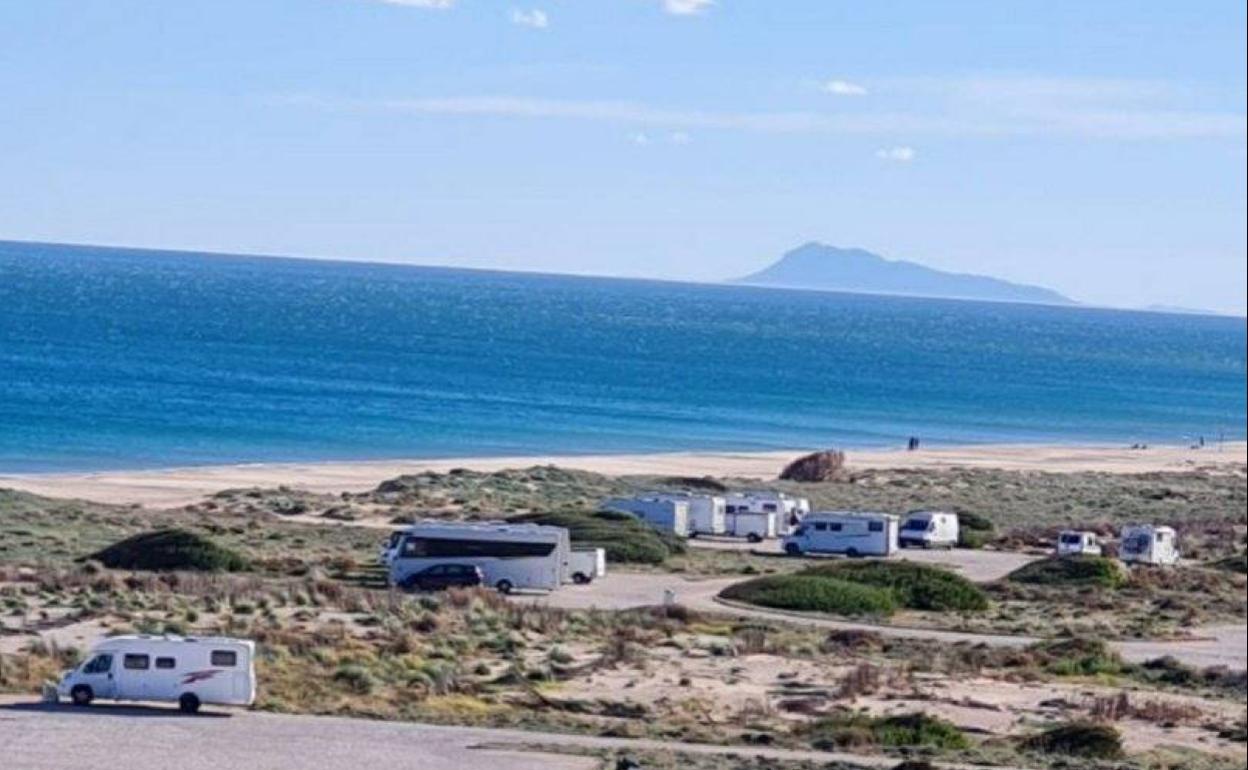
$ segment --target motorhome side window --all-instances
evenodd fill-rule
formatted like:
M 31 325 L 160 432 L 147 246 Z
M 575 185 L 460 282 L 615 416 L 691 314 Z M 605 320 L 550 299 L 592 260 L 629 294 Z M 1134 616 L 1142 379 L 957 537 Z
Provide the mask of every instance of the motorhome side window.
M 765 503 L 762 507 L 764 512 L 773 512 L 777 511 L 777 506 L 773 503 Z
M 841 522 L 831 522 L 827 525 L 829 531 L 838 532 L 842 531 L 843 527 Z
M 827 524 L 820 522 L 814 524 L 815 531 L 825 531 L 827 528 Z
M 234 651 L 222 650 L 212 650 L 210 658 L 211 665 L 222 667 L 232 667 L 236 665 L 237 661 L 237 656 Z
M 171 669 L 176 668 L 176 662 L 174 658 L 170 657 L 157 657 L 155 660 L 155 668 L 160 669 Z
M 884 527 L 883 522 L 876 521 L 868 522 L 868 527 L 869 531 L 874 532 L 879 532 L 883 531 Z
M 111 668 L 112 662 L 112 655 L 103 654 L 97 656 L 93 659 L 83 668 L 83 672 L 87 674 L 107 673 Z
M 409 537 L 404 544 L 402 555 L 406 557 L 435 557 L 458 558 L 489 557 L 537 557 L 548 556 L 557 547 L 555 542 L 492 541 L 445 538 L 423 538 Z
M 123 667 L 128 670 L 147 670 L 150 666 L 150 657 L 145 654 L 125 654 L 123 658 Z

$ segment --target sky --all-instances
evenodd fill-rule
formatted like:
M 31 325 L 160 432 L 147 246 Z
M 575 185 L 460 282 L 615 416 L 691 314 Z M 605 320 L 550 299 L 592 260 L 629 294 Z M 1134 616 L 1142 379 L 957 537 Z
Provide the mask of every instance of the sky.
M 1029 0 L 851 2 L 844 0 L 181 0 L 43 0 L 0 5 L 0 239 L 39 240 L 709 281 L 750 274 L 806 240 L 866 248 L 888 257 L 1049 286 L 1081 301 L 1118 307 L 1161 304 L 1244 313 L 1246 301 L 1246 21 L 1243 1 Z

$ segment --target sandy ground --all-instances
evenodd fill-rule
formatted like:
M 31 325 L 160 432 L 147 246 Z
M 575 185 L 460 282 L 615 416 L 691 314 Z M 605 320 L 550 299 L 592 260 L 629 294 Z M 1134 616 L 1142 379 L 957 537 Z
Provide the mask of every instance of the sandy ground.
M 445 726 L 330 717 L 282 715 L 241 711 L 209 710 L 187 717 L 168 707 L 97 704 L 86 709 L 31 703 L 29 698 L 0 697 L 0 744 L 4 751 L 4 766 L 29 770 L 96 770 L 102 766 L 142 770 L 303 770 L 354 770 L 365 767 L 431 770 L 579 770 L 600 767 L 600 763 L 585 758 L 517 751 L 525 745 L 633 750 L 674 750 L 698 754 L 729 755 L 829 762 L 839 760 L 874 767 L 893 767 L 897 758 L 757 747 L 748 748 L 497 729 Z M 969 766 L 937 764 L 948 769 Z
M 0 485 L 56 497 L 76 498 L 111 503 L 134 503 L 157 508 L 189 504 L 219 490 L 235 487 L 286 485 L 321 492 L 366 491 L 389 477 L 426 470 L 445 471 L 459 467 L 487 471 L 549 464 L 616 475 L 639 474 L 682 475 L 774 479 L 785 463 L 808 450 L 794 450 L 754 453 L 678 453 L 623 455 L 550 456 L 234 465 L 91 473 L 0 475 Z M 1248 443 L 1238 442 L 1196 449 L 1185 446 L 1151 446 L 1146 449 L 1106 446 L 992 445 L 929 448 L 914 452 L 890 449 L 849 451 L 848 463 L 855 468 L 930 468 L 975 467 L 1058 472 L 1092 471 L 1114 473 L 1130 473 L 1201 468 L 1225 468 L 1248 461 Z

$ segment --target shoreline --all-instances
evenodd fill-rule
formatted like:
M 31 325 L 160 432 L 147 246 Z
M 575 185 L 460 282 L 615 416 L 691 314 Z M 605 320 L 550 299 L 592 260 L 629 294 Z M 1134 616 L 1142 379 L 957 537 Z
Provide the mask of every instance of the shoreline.
M 811 449 L 794 449 L 757 452 L 690 452 L 590 455 L 555 455 L 238 464 L 124 471 L 0 474 L 0 486 L 52 497 L 81 499 L 104 503 L 131 504 L 160 508 L 187 505 L 223 489 L 256 486 L 267 487 L 286 486 L 326 493 L 367 491 L 386 479 L 404 474 L 465 468 L 486 472 L 537 465 L 552 465 L 613 475 L 667 475 L 737 477 L 761 481 L 774 479 L 786 463 Z M 1207 470 L 1227 472 L 1248 462 L 1248 442 L 1237 441 L 1195 449 L 1188 446 L 1151 445 L 1146 450 L 1107 445 L 999 444 L 944 446 L 910 452 L 903 449 L 846 450 L 846 466 L 852 469 L 938 470 L 958 467 L 1043 472 L 1143 473 L 1161 471 Z

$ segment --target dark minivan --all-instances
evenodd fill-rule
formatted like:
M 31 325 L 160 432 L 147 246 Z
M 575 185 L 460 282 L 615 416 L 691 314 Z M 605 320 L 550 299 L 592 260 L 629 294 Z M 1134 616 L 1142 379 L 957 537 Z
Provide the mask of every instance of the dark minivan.
M 484 578 L 480 569 L 472 565 L 456 564 L 441 564 L 428 567 L 407 577 L 401 587 L 408 590 L 433 591 L 456 587 L 474 587 L 482 585 Z

